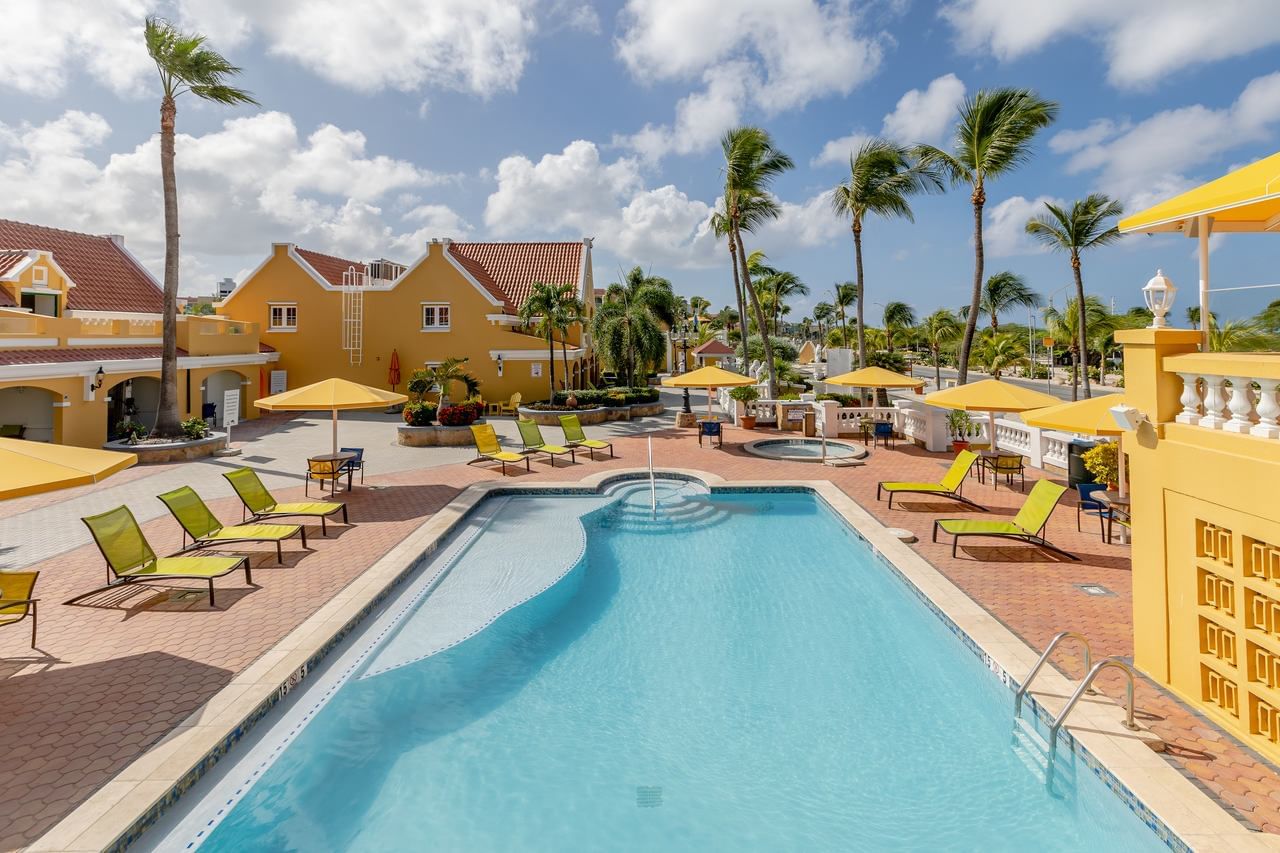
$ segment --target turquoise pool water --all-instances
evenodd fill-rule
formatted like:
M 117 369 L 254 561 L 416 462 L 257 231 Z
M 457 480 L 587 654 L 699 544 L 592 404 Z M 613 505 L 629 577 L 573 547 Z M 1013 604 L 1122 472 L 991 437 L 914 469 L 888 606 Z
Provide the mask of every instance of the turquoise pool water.
M 701 494 L 687 484 L 663 483 L 657 520 L 650 516 L 648 486 L 627 485 L 619 498 L 514 497 L 443 554 L 451 564 L 431 595 L 415 600 L 412 586 L 295 695 L 239 757 L 188 796 L 202 798 L 172 835 L 151 838 L 172 850 L 203 841 L 203 850 L 538 850 L 1157 850 L 1165 847 L 1087 768 L 1063 757 L 1051 793 L 1036 762 L 1012 738 L 1011 692 L 818 498 L 805 493 Z M 441 618 L 421 619 L 434 595 L 457 596 L 470 570 L 501 569 L 480 597 L 496 602 L 539 561 L 564 552 L 576 558 L 583 526 L 586 548 L 559 581 L 465 640 L 438 652 L 414 635 L 440 631 Z

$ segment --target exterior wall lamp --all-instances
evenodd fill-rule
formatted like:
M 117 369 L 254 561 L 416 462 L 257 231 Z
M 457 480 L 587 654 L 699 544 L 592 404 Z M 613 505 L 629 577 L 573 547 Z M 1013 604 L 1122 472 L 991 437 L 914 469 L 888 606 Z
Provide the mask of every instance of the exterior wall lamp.
M 1177 290 L 1172 281 L 1165 276 L 1161 270 L 1157 270 L 1156 275 L 1150 279 L 1143 289 L 1144 301 L 1153 314 L 1153 322 L 1149 328 L 1166 328 L 1166 316 L 1172 308 Z
M 105 375 L 103 368 L 100 366 L 95 374 L 93 383 L 91 385 L 92 390 L 97 391 L 104 385 Z
M 496 359 L 497 374 L 500 378 L 503 376 L 503 357 L 500 353 Z

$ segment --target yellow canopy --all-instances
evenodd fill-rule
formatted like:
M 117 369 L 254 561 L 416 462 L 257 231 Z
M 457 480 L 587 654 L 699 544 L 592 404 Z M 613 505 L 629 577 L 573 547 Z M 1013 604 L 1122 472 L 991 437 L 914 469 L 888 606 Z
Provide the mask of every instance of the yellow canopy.
M 925 380 L 915 378 L 894 372 L 880 367 L 872 366 L 827 378 L 825 382 L 839 385 L 872 388 L 899 388 L 920 387 L 926 384 Z
M 1216 232 L 1280 232 L 1280 152 L 1123 219 L 1117 225 L 1122 233 L 1176 231 L 1203 215 L 1213 217 L 1212 230 Z
M 11 498 L 93 483 L 135 464 L 138 460 L 136 454 L 12 439 L 0 439 L 0 499 Z
M 339 378 L 332 378 L 260 399 L 255 402 L 256 407 L 271 411 L 315 411 L 326 410 L 332 412 L 332 453 L 338 453 L 337 427 L 339 411 L 376 408 L 405 403 L 409 399 L 406 395 L 367 386 Z
M 1030 426 L 1088 435 L 1107 436 L 1121 435 L 1123 431 L 1110 414 L 1110 407 L 1126 404 L 1123 394 L 1103 394 L 1098 396 L 1075 402 L 1062 403 L 1037 410 L 1025 412 L 1022 416 L 1023 422 Z
M 1004 412 L 1021 412 L 1057 405 L 1060 401 L 1050 395 L 1014 384 L 993 379 L 988 379 L 974 383 L 957 386 L 928 394 L 923 400 L 928 404 L 945 408 L 969 411 Z
M 757 383 L 756 379 L 729 371 L 715 366 L 707 366 L 675 376 L 669 377 L 662 382 L 664 387 L 687 388 L 702 388 L 735 387 L 753 385 Z

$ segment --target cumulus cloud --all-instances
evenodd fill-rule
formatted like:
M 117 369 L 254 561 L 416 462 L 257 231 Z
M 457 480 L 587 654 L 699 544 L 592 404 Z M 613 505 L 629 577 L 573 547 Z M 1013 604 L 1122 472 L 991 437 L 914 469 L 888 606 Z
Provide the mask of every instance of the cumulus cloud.
M 452 179 L 404 161 L 369 153 L 363 134 L 324 124 L 303 138 L 290 116 L 276 111 L 225 121 L 220 129 L 200 136 L 177 136 L 185 293 L 205 290 L 226 265 L 266 251 L 272 241 L 292 240 L 316 249 L 362 259 L 381 254 L 405 255 L 407 249 L 440 232 L 467 233 L 469 225 L 446 207 L 420 203 L 400 217 L 385 210 L 407 192 L 437 186 Z M 6 198 L 8 216 L 95 233 L 124 233 L 130 247 L 154 271 L 159 271 L 163 255 L 163 219 L 160 189 L 158 139 L 154 136 L 99 163 L 92 154 L 112 134 L 108 122 L 98 114 L 70 111 L 44 124 L 0 125 L 0 196 Z
M 857 15 L 849 2 L 820 4 L 812 0 L 744 0 L 729 4 L 708 0 L 686 0 L 677 4 L 660 0 L 629 0 L 621 16 L 623 31 L 616 41 L 617 54 L 635 78 L 644 82 L 698 81 L 702 87 L 679 102 L 673 124 L 646 125 L 639 133 L 618 139 L 652 160 L 671 152 L 684 153 L 708 147 L 750 107 L 769 114 L 802 107 L 815 98 L 848 93 L 878 70 L 883 52 L 879 37 L 861 34 Z
M 966 91 L 965 84 L 952 72 L 933 79 L 925 89 L 912 89 L 903 94 L 892 111 L 884 116 L 879 135 L 906 144 L 924 143 L 935 144 L 940 143 L 955 119 L 957 108 L 964 99 Z M 829 141 L 812 161 L 812 165 L 847 164 L 851 155 L 871 134 L 856 131 L 850 135 Z
M 952 26 L 959 49 L 981 55 L 993 54 L 1005 62 L 1031 54 L 1052 41 L 1071 36 L 1083 36 L 1101 42 L 1108 66 L 1108 80 L 1117 87 L 1144 87 L 1184 68 L 1237 56 L 1280 43 L 1280 22 L 1273 0 L 1234 0 L 1208 8 L 1199 0 L 1076 0 L 1066 3 L 1055 0 L 952 0 L 939 13 Z
M 984 252 L 993 257 L 1001 257 L 1041 253 L 1048 250 L 1025 233 L 1026 223 L 1033 217 L 1046 212 L 1044 204 L 1048 202 L 1060 206 L 1064 204 L 1063 200 L 1043 195 L 1030 200 L 1020 195 L 1009 198 L 986 210 L 986 221 L 983 228 Z
M 71 69 L 84 70 L 116 93 L 126 95 L 138 94 L 151 80 L 155 70 L 142 43 L 142 24 L 149 5 L 143 0 L 99 0 L 90 4 L 73 0 L 5 0 L 4 17 L 6 29 L 13 37 L 8 48 L 0 52 L 0 85 L 34 96 L 54 97 L 65 92 Z

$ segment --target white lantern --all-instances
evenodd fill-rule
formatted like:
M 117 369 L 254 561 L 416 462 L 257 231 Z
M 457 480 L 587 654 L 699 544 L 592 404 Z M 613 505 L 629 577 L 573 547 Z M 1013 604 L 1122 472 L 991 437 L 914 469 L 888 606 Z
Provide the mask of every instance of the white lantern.
M 1171 280 L 1164 276 L 1162 270 L 1157 270 L 1156 275 L 1150 279 L 1143 289 L 1143 295 L 1147 306 L 1153 314 L 1153 321 L 1150 328 L 1164 328 L 1166 324 L 1165 317 L 1172 308 L 1177 289 Z

